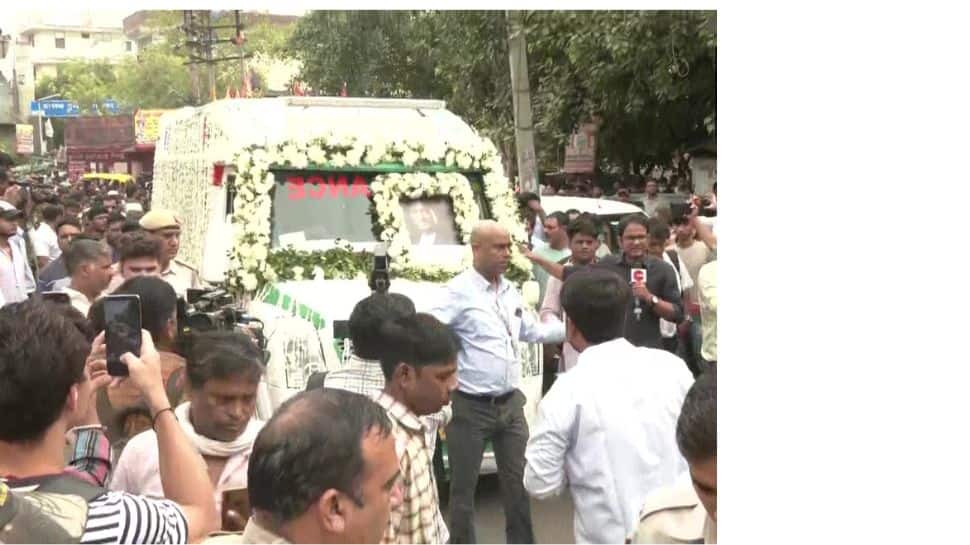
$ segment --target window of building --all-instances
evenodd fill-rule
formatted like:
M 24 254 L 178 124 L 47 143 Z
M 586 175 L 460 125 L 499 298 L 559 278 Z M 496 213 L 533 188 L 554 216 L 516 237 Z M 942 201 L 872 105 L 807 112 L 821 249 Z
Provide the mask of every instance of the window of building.
M 55 36 L 55 48 L 62 49 L 66 48 L 66 38 L 64 33 L 56 33 Z
M 81 38 L 85 39 L 89 39 L 91 34 L 84 32 L 81 33 Z
M 133 45 L 131 41 L 126 41 L 126 51 L 131 52 L 132 50 Z

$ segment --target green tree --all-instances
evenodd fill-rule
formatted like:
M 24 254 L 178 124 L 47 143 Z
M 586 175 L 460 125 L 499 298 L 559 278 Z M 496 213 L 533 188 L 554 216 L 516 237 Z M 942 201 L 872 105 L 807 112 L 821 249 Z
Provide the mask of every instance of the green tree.
M 601 121 L 599 153 L 602 167 L 617 166 L 626 171 L 637 171 L 648 163 L 665 162 L 672 152 L 714 135 L 716 118 L 716 33 L 714 12 L 601 11 L 593 12 L 531 11 L 527 20 L 529 67 L 537 150 L 542 167 L 555 170 L 561 165 L 563 145 L 577 125 L 596 117 Z M 290 41 L 290 51 L 303 62 L 303 80 L 322 94 L 335 95 L 346 80 L 350 96 L 396 96 L 444 99 L 452 110 L 495 141 L 511 166 L 514 138 L 506 21 L 503 11 L 398 11 L 394 12 L 314 12 L 301 19 Z
M 421 12 L 405 11 L 314 11 L 300 19 L 290 39 L 287 51 L 303 63 L 303 79 L 319 92 L 326 95 L 338 95 L 346 81 L 349 96 L 381 97 L 423 97 L 432 95 L 434 80 L 426 52 L 420 49 L 425 37 L 416 37 L 414 33 L 420 31 L 424 17 Z

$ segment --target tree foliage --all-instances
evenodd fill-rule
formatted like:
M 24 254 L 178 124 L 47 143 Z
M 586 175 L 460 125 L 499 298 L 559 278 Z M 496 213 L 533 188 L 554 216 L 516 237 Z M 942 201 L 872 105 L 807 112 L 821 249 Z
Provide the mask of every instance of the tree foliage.
M 649 162 L 665 162 L 672 152 L 714 136 L 716 113 L 716 17 L 714 12 L 599 11 L 593 12 L 530 11 L 526 23 L 530 80 L 537 151 L 544 168 L 556 168 L 561 164 L 562 148 L 576 126 L 595 117 L 600 121 L 600 164 L 635 171 Z M 303 62 L 303 79 L 321 94 L 336 95 L 345 81 L 351 96 L 438 98 L 446 100 L 450 109 L 492 138 L 508 157 L 515 148 L 506 19 L 503 11 L 479 11 L 317 12 L 302 17 L 290 41 L 289 51 Z
M 57 77 L 41 79 L 37 86 L 37 97 L 58 94 L 64 99 L 76 101 L 83 111 L 90 111 L 92 106 L 110 98 L 116 100 L 126 113 L 137 109 L 174 108 L 195 104 L 191 70 L 187 64 L 188 52 L 184 44 L 185 37 L 181 30 L 182 14 L 178 11 L 154 11 L 144 24 L 162 38 L 141 49 L 136 56 L 126 58 L 116 65 L 106 61 L 72 61 L 60 65 Z M 243 50 L 248 53 L 261 53 L 272 56 L 281 55 L 289 41 L 294 25 L 280 26 L 258 21 L 244 31 L 247 39 Z M 230 86 L 237 90 L 242 88 L 242 65 L 237 61 L 216 63 L 217 94 Z M 239 55 L 239 48 L 232 44 L 217 44 L 214 53 L 215 57 Z M 208 101 L 206 68 L 198 68 L 203 102 Z M 213 24 L 225 24 L 232 13 L 224 12 L 221 19 L 213 19 Z M 228 35 L 224 29 L 222 35 Z

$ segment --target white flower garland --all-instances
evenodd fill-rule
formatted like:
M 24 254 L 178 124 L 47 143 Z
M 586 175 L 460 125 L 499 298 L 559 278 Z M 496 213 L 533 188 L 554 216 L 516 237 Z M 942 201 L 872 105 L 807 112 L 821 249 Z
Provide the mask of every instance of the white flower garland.
M 401 198 L 417 199 L 438 196 L 445 196 L 451 199 L 455 222 L 461 242 L 466 244 L 470 242 L 471 232 L 480 215 L 470 183 L 466 177 L 458 173 L 441 173 L 434 175 L 419 173 L 394 173 L 380 176 L 371 184 L 372 196 L 377 221 L 381 228 L 381 240 L 387 244 L 387 253 L 392 259 L 392 268 L 399 271 L 408 268 L 419 271 L 426 270 L 429 274 L 446 269 L 456 274 L 468 266 L 466 262 L 455 268 L 436 267 L 413 262 L 408 256 L 411 243 L 409 234 L 404 228 L 404 211 L 400 202 Z
M 310 142 L 291 141 L 269 148 L 252 146 L 236 154 L 233 162 L 237 170 L 234 221 L 236 227 L 228 281 L 230 286 L 251 293 L 282 276 L 270 263 L 270 215 L 272 204 L 270 193 L 277 182 L 270 169 L 305 169 L 311 166 L 321 169 L 373 167 L 381 163 L 398 163 L 407 168 L 437 166 L 451 169 L 483 171 L 484 192 L 493 218 L 511 233 L 514 248 L 510 271 L 526 277 L 530 276 L 531 264 L 517 249 L 526 240 L 511 187 L 503 172 L 501 159 L 491 141 L 475 136 L 453 143 L 437 133 L 414 136 L 388 142 L 371 136 L 332 132 Z M 450 277 L 467 268 L 467 263 L 451 268 L 416 263 L 409 259 L 410 239 L 402 228 L 404 223 L 400 197 L 417 198 L 440 195 L 452 198 L 455 221 L 463 243 L 468 243 L 474 224 L 481 215 L 470 183 L 466 177 L 456 172 L 380 174 L 371 186 L 375 217 L 396 272 L 406 271 L 418 277 Z M 309 271 L 300 271 L 300 279 Z M 313 270 L 315 278 L 322 271 Z

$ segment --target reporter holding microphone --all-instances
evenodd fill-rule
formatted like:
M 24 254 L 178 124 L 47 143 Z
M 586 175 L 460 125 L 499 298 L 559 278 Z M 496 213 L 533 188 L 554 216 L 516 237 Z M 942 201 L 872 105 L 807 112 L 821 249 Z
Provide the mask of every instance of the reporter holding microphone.
M 661 259 L 649 255 L 647 250 L 650 245 L 660 244 L 661 252 L 666 240 L 657 239 L 661 230 L 659 220 L 649 219 L 641 214 L 632 214 L 623 218 L 618 225 L 622 253 L 617 256 L 606 256 L 590 267 L 607 269 L 629 282 L 633 293 L 630 303 L 623 336 L 634 346 L 662 349 L 660 318 L 676 323 L 682 320 L 684 311 L 674 269 Z M 577 268 L 567 266 L 563 272 L 564 280 Z

